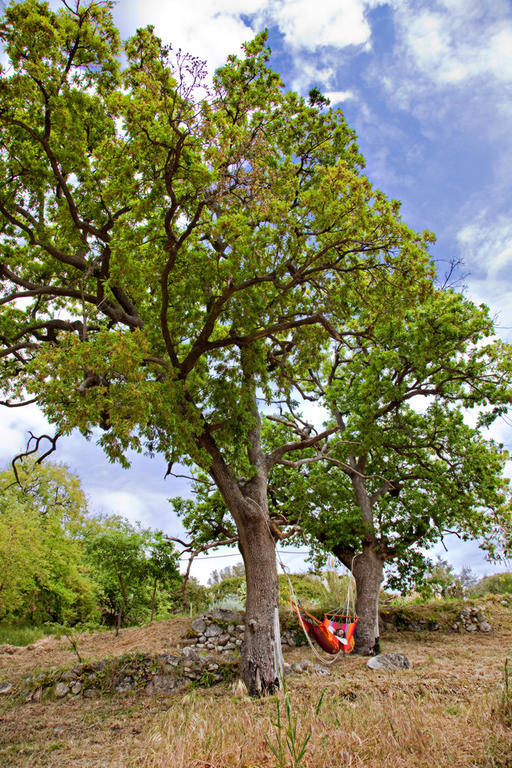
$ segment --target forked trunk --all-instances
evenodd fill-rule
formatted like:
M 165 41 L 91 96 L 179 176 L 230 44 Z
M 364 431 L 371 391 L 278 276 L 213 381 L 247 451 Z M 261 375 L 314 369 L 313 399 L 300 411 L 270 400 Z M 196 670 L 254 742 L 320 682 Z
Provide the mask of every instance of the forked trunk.
M 362 655 L 371 655 L 378 652 L 379 631 L 378 626 L 378 603 L 383 574 L 384 558 L 375 551 L 374 546 L 365 544 L 362 552 L 354 559 L 352 568 L 356 584 L 356 613 L 359 617 L 357 628 L 355 651 Z
M 263 516 L 259 515 L 251 519 L 240 533 L 240 548 L 244 560 L 247 586 L 245 630 L 241 662 L 241 676 L 251 696 L 269 695 L 279 688 L 283 665 L 278 612 L 278 583 L 274 541 L 269 529 L 267 520 Z

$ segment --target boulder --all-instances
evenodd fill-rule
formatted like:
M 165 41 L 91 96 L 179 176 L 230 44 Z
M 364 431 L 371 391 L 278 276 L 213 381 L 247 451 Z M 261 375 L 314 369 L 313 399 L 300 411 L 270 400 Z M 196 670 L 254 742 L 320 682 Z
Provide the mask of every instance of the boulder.
M 5 683 L 0 683 L 0 695 L 5 695 L 9 693 L 13 687 L 13 684 L 9 682 L 3 682 Z
M 402 653 L 387 653 L 383 654 L 380 654 L 368 660 L 367 665 L 370 669 L 383 670 L 409 669 L 411 665 L 406 655 Z
M 205 631 L 207 626 L 205 620 L 200 617 L 193 620 L 191 626 L 192 630 L 197 634 L 195 635 L 202 635 Z
M 56 698 L 62 698 L 66 696 L 69 692 L 69 689 L 67 684 L 63 682 L 59 682 L 55 685 L 54 692 Z

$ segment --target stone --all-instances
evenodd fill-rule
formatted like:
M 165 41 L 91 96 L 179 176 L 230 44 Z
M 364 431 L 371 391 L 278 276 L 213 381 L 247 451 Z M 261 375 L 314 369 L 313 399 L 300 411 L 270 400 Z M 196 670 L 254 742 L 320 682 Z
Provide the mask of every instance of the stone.
M 115 687 L 115 691 L 122 693 L 133 689 L 135 685 L 133 678 L 130 676 L 125 676 Z
M 179 682 L 176 678 L 169 675 L 154 675 L 152 679 L 148 683 L 145 688 L 146 692 L 154 694 L 167 694 L 172 692 L 179 686 Z
M 54 692 L 56 698 L 62 698 L 66 696 L 69 692 L 69 689 L 67 684 L 63 682 L 59 682 L 55 685 Z
M 207 627 L 206 623 L 203 619 L 199 617 L 194 620 L 191 625 L 192 629 L 196 634 L 196 635 L 200 635 L 204 633 Z
M 68 682 L 75 679 L 75 675 L 72 670 L 70 671 L 66 671 L 62 673 L 61 678 L 62 681 L 66 681 Z
M 33 693 L 31 697 L 31 700 L 36 703 L 37 703 L 41 702 L 42 698 L 43 692 L 42 688 L 37 688 Z
M 372 669 L 381 670 L 409 669 L 411 665 L 406 655 L 402 653 L 386 653 L 384 654 L 380 654 L 369 659 L 367 663 L 368 668 Z
M 70 686 L 71 694 L 76 695 L 80 693 L 82 689 L 82 684 L 80 681 L 76 681 Z
M 476 632 L 478 628 L 476 624 L 472 623 L 469 623 L 465 625 L 465 627 L 466 631 L 472 633 L 472 632 Z
M 13 684 L 9 682 L 5 682 L 0 684 L 0 695 L 5 695 L 9 693 L 12 689 L 13 688 Z
M 319 664 L 315 664 L 313 667 L 314 672 L 318 674 L 325 675 L 331 675 L 330 670 L 323 666 Z
M 180 661 L 179 657 L 169 654 L 162 654 L 159 658 L 164 662 L 166 668 L 171 667 L 175 667 L 179 665 Z
M 226 624 L 239 624 L 242 618 L 242 614 L 238 612 L 226 609 L 215 609 L 207 614 L 214 620 L 220 621 Z
M 220 636 L 224 633 L 222 628 L 215 624 L 210 624 L 206 629 L 204 633 L 205 637 L 210 638 L 216 638 Z
M 98 690 L 94 688 L 89 688 L 84 691 L 83 697 L 86 698 L 91 699 L 95 699 L 100 697 L 100 694 Z
M 482 632 L 491 632 L 492 628 L 490 624 L 486 621 L 482 621 L 479 625 L 479 630 Z
M 475 617 L 478 623 L 481 623 L 485 621 L 485 616 L 483 612 L 482 611 L 478 611 L 475 613 Z

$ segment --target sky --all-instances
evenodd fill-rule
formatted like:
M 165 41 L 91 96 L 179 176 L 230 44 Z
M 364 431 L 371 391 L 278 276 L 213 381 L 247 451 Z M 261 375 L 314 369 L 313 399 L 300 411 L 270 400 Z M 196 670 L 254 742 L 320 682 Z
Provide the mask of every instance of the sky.
M 370 180 L 389 196 L 402 201 L 402 217 L 413 229 L 434 231 L 438 242 L 431 248 L 441 277 L 452 262 L 460 263 L 456 273 L 457 283 L 471 299 L 489 305 L 501 337 L 512 342 L 512 3 L 508 0 L 319 0 L 187 0 L 120 0 L 114 8 L 114 18 L 124 39 L 141 26 L 152 24 L 162 40 L 206 60 L 211 72 L 231 53 L 239 53 L 241 44 L 266 27 L 272 52 L 270 65 L 279 72 L 286 86 L 304 95 L 316 86 L 345 114 L 348 124 L 356 130 Z M 93 510 L 117 513 L 173 535 L 185 535 L 167 500 L 174 495 L 188 495 L 188 482 L 182 478 L 165 478 L 165 461 L 134 456 L 130 471 L 108 463 L 93 441 L 74 435 L 59 442 L 56 459 L 67 464 L 81 479 Z M 36 435 L 51 429 L 36 408 L 0 410 L 0 464 L 5 464 L 24 447 L 30 428 Z M 435 549 L 458 570 L 467 565 L 479 576 L 501 569 L 487 563 L 475 543 L 464 545 L 452 537 L 446 542 L 449 550 Z M 209 572 L 241 560 L 220 551 L 222 558 L 197 561 L 192 573 L 205 582 Z M 492 435 L 512 451 L 512 430 L 503 420 L 493 427 Z M 282 556 L 290 570 L 304 569 L 303 555 Z

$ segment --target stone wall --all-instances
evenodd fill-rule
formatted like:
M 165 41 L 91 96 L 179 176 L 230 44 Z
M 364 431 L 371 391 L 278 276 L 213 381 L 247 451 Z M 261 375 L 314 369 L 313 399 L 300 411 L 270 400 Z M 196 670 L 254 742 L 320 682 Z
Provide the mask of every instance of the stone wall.
M 219 653 L 229 653 L 235 651 L 241 647 L 245 628 L 243 621 L 243 613 L 224 609 L 215 609 L 205 613 L 191 622 L 191 627 L 180 643 L 180 647 L 193 647 Z M 291 647 L 303 644 L 303 633 L 299 627 L 299 631 L 289 630 L 282 631 L 281 639 L 282 644 Z

